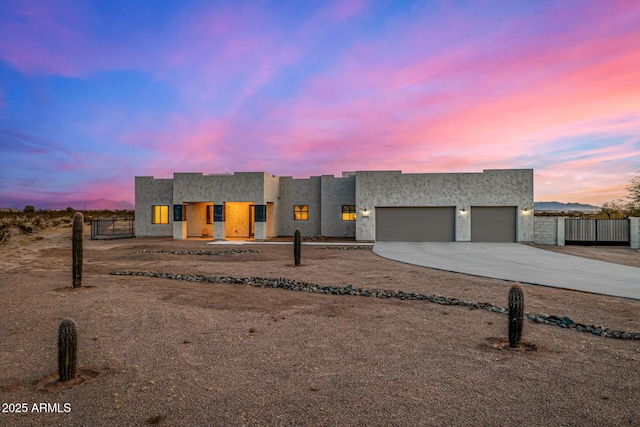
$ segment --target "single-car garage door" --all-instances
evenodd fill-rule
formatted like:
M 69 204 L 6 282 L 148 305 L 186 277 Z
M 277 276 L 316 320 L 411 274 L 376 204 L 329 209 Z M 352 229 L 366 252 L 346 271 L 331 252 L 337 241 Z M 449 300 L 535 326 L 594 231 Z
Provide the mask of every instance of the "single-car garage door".
M 413 241 L 436 242 L 448 242 L 455 241 L 455 207 L 376 207 L 375 211 L 376 219 L 376 241 Z
M 516 218 L 516 207 L 471 207 L 471 242 L 516 242 Z

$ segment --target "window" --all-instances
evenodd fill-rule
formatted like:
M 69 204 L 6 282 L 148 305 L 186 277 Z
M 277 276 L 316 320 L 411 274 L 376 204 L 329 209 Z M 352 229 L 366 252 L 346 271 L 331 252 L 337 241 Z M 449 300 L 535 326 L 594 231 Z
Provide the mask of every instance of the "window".
M 206 208 L 206 224 L 212 224 L 213 222 L 213 205 L 207 205 Z
M 169 224 L 169 206 L 165 205 L 152 205 L 152 224 Z
M 342 220 L 345 221 L 355 221 L 356 219 L 356 214 L 355 205 L 342 205 Z
M 294 205 L 294 220 L 308 220 L 308 205 Z

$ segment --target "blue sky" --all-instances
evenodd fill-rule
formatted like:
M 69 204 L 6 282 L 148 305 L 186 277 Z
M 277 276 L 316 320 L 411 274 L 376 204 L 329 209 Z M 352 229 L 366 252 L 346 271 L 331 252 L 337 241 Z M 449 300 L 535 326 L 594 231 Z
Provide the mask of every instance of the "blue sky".
M 598 204 L 626 196 L 624 187 L 640 170 L 640 7 L 638 1 L 377 1 L 355 0 L 317 2 L 277 1 L 0 1 L 0 199 L 0 206 L 20 206 L 54 201 L 106 199 L 133 201 L 135 175 L 170 177 L 175 172 L 264 171 L 301 178 L 350 170 L 392 169 L 407 172 L 475 172 L 492 168 L 535 168 L 535 199 Z

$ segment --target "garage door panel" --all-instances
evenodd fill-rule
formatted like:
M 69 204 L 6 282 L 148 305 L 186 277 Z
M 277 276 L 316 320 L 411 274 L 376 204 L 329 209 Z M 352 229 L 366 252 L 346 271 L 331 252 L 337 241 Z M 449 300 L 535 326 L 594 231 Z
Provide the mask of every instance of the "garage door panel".
M 455 241 L 455 207 L 376 207 L 376 241 L 417 241 L 448 242 Z
M 516 237 L 517 227 L 517 207 L 471 207 L 471 242 L 505 242 L 512 243 L 517 241 Z

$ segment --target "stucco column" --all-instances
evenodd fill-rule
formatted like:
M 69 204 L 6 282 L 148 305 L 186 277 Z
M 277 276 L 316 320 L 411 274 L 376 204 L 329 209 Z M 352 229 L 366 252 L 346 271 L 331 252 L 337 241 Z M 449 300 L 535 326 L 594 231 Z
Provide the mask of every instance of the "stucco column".
M 565 246 L 565 218 L 563 217 L 558 217 L 557 220 L 557 246 Z
M 215 241 L 222 241 L 226 239 L 226 224 L 224 214 L 224 205 L 214 205 L 214 216 L 213 237 Z
M 187 235 L 187 225 L 186 218 L 183 219 L 184 209 L 182 204 L 173 204 L 173 240 L 183 240 Z
M 266 205 L 261 205 L 255 204 L 254 209 L 255 214 L 254 217 L 254 240 L 259 241 L 264 241 L 267 237 L 266 207 Z
M 375 211 L 370 208 L 361 208 L 356 205 L 356 241 L 371 242 L 375 241 Z
M 630 224 L 630 247 L 634 249 L 640 249 L 640 218 L 636 217 L 629 218 Z
M 456 232 L 455 241 L 462 242 L 467 242 L 471 241 L 471 228 L 470 211 L 471 207 L 468 205 L 456 206 L 456 221 L 455 228 Z

